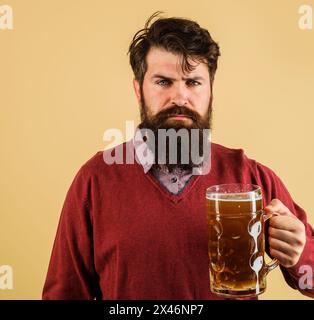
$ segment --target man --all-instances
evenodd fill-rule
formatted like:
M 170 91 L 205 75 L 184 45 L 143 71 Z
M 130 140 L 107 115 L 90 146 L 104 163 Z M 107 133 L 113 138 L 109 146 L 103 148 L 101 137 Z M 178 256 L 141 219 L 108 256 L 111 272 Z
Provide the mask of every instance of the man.
M 193 21 L 176 18 L 159 18 L 153 22 L 156 13 L 147 22 L 144 28 L 135 35 L 129 49 L 131 65 L 135 75 L 134 90 L 141 108 L 140 136 L 147 145 L 147 150 L 154 160 L 150 162 L 138 151 L 136 138 L 123 144 L 120 148 L 99 152 L 80 169 L 69 190 L 63 207 L 43 293 L 43 299 L 223 299 L 209 291 L 209 280 L 208 235 L 205 208 L 205 189 L 212 185 L 235 182 L 252 183 L 260 186 L 263 190 L 265 211 L 279 214 L 270 220 L 267 241 L 269 245 L 268 253 L 279 260 L 281 269 L 288 284 L 306 295 L 314 297 L 313 287 L 299 288 L 300 266 L 314 267 L 314 246 L 313 229 L 307 222 L 305 213 L 293 200 L 282 182 L 271 170 L 259 163 L 246 157 L 243 150 L 230 149 L 213 143 L 209 146 L 198 139 L 199 157 L 189 151 L 186 158 L 181 155 L 187 150 L 183 138 L 175 145 L 177 160 L 172 162 L 169 138 L 163 148 L 155 149 L 163 137 L 158 133 L 173 129 L 175 134 L 183 128 L 195 146 L 192 131 L 197 129 L 203 141 L 208 141 L 208 129 L 210 129 L 213 94 L 213 83 L 220 49 L 208 32 Z M 135 150 L 137 154 L 135 163 L 109 163 L 104 161 L 120 150 L 126 158 Z M 205 155 L 210 147 L 210 157 Z

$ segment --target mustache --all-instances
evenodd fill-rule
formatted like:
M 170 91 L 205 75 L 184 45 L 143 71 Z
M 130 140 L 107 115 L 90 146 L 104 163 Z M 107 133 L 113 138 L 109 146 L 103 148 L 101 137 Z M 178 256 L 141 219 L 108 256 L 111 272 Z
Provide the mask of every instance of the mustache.
M 194 121 L 196 121 L 201 118 L 200 117 L 199 114 L 186 107 L 180 106 L 175 105 L 159 112 L 159 113 L 154 117 L 160 121 L 164 121 L 165 120 L 171 116 L 176 115 L 182 115 L 190 118 Z

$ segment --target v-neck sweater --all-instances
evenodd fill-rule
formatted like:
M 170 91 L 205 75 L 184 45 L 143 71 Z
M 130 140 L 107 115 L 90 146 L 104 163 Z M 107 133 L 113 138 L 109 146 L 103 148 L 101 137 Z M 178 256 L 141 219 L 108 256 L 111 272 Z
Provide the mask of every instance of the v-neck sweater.
M 105 164 L 103 150 L 99 152 L 81 167 L 70 187 L 63 206 L 51 257 L 43 293 L 43 299 L 184 299 L 223 299 L 210 292 L 208 245 L 208 235 L 205 194 L 208 186 L 225 183 L 252 183 L 262 187 L 264 207 L 274 198 L 280 199 L 306 226 L 307 234 L 307 241 L 305 249 L 297 266 L 288 269 L 280 267 L 290 287 L 297 288 L 299 278 L 298 267 L 301 263 L 314 266 L 314 252 L 313 228 L 307 223 L 305 212 L 293 200 L 282 182 L 273 171 L 245 155 L 242 149 L 232 149 L 211 143 L 211 169 L 209 173 L 192 177 L 182 192 L 176 195 L 167 191 L 153 175 L 144 173 L 142 166 L 135 161 L 134 164 Z M 122 144 L 125 153 L 132 152 L 131 141 Z M 313 290 L 305 289 L 302 293 L 314 296 Z

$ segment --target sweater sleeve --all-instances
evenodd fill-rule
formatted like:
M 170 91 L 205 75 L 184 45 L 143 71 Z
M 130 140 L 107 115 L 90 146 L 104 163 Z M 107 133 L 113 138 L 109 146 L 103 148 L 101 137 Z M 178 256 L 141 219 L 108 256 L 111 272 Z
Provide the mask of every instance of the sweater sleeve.
M 92 233 L 92 220 L 90 215 L 88 201 L 90 189 L 90 185 L 89 181 L 84 175 L 84 170 L 81 168 L 74 179 L 67 193 L 65 201 L 62 210 L 53 247 L 47 274 L 42 296 L 43 300 L 84 299 L 94 299 L 100 296 L 97 276 L 94 265 Z
M 307 222 L 307 215 L 301 207 L 295 203 L 284 184 L 280 179 L 273 171 L 259 163 L 256 163 L 257 178 L 260 185 L 262 186 L 266 204 L 269 204 L 272 199 L 279 199 L 298 219 L 302 221 L 305 226 L 306 234 L 306 243 L 302 254 L 298 262 L 294 267 L 286 268 L 280 265 L 281 270 L 286 281 L 290 287 L 299 291 L 303 294 L 308 296 L 314 298 L 314 279 L 313 275 L 314 271 L 314 231 L 312 226 Z M 266 243 L 267 252 L 270 256 L 268 249 L 269 245 Z

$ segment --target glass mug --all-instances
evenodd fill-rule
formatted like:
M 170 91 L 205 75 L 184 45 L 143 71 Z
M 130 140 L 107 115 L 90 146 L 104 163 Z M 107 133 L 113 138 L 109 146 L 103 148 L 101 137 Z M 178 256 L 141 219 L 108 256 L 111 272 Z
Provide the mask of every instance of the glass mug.
M 277 259 L 273 259 L 270 264 L 266 264 L 264 259 L 265 249 L 265 222 L 275 214 L 266 214 L 263 210 L 263 205 L 262 192 L 259 186 L 248 184 L 223 184 L 209 187 L 206 191 L 206 199 L 207 217 L 209 233 L 209 241 L 208 245 L 209 261 L 210 288 L 212 292 L 221 296 L 232 298 L 243 297 L 252 297 L 260 294 L 264 292 L 266 288 L 266 277 L 267 273 L 276 267 L 278 263 Z

